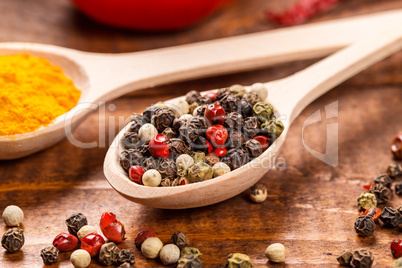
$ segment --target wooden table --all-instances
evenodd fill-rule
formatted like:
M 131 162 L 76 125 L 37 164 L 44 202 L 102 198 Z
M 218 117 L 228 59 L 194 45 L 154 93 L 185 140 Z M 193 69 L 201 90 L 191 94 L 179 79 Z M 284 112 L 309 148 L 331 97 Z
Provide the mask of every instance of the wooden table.
M 392 265 L 393 258 L 389 249 L 390 240 L 401 235 L 398 229 L 387 230 L 378 226 L 373 236 L 366 238 L 357 237 L 352 226 L 357 216 L 356 199 L 363 190 L 361 186 L 371 182 L 373 177 L 384 172 L 388 164 L 393 162 L 390 152 L 391 138 L 402 129 L 402 75 L 402 52 L 379 63 L 336 88 L 310 105 L 292 125 L 286 142 L 278 157 L 285 161 L 287 168 L 271 170 L 262 181 L 268 186 L 269 196 L 264 204 L 254 204 L 249 201 L 247 192 L 219 204 L 202 208 L 175 211 L 149 208 L 129 202 L 115 192 L 105 180 L 102 168 L 107 145 L 100 148 L 80 149 L 65 140 L 47 150 L 19 160 L 0 162 L 0 210 L 11 204 L 19 205 L 25 212 L 24 228 L 26 243 L 21 251 L 11 255 L 0 249 L 0 267 L 41 267 L 40 249 L 51 244 L 56 234 L 67 231 L 64 221 L 72 212 L 81 212 L 87 216 L 89 224 L 97 226 L 102 212 L 113 211 L 126 226 L 128 239 L 120 247 L 134 249 L 137 266 L 161 266 L 161 262 L 146 260 L 135 247 L 133 241 L 137 232 L 145 228 L 152 228 L 166 244 L 172 233 L 179 230 L 185 231 L 191 240 L 191 244 L 201 250 L 203 263 L 208 267 L 222 266 L 228 253 L 237 252 L 248 254 L 256 267 L 275 266 L 267 262 L 264 252 L 268 245 L 275 242 L 283 243 L 287 249 L 286 263 L 276 267 L 337 267 L 336 256 L 344 249 L 369 248 L 375 256 L 375 267 L 386 267 Z M 2 0 L 0 4 L 0 41 L 27 41 L 53 44 L 92 52 L 117 52 L 138 51 L 266 30 L 278 27 L 265 21 L 262 11 L 266 4 L 263 0 L 240 0 L 200 24 L 185 30 L 172 33 L 152 34 L 118 30 L 95 23 L 77 12 L 66 0 L 27 1 L 19 0 Z M 190 90 L 204 90 L 238 83 L 247 85 L 259 81 L 266 81 L 286 76 L 309 65 L 315 61 L 301 61 L 256 71 L 186 82 L 140 91 L 111 102 L 117 108 L 112 112 L 107 110 L 106 115 L 91 114 L 75 132 L 75 138 L 83 142 L 99 141 L 99 128 L 117 130 L 118 115 L 126 117 L 133 112 L 139 112 L 159 99 L 167 99 L 184 94 Z M 339 164 L 335 167 L 329 166 L 307 152 L 303 144 L 301 132 L 304 121 L 318 109 L 323 115 L 325 106 L 337 101 L 339 105 L 339 117 L 312 124 L 304 130 L 304 143 L 318 151 L 325 152 L 326 126 L 331 122 L 339 125 Z M 319 21 L 398 8 L 402 8 L 402 1 L 392 0 L 375 1 L 369 0 L 351 0 L 343 3 L 336 9 L 314 19 Z M 59 267 L 71 267 L 68 252 L 60 255 Z M 395 196 L 390 205 L 396 207 L 401 204 L 402 198 Z M 114 135 L 112 130 L 106 142 L 110 143 Z M 94 260 L 91 267 L 100 266 Z M 272 6 L 282 1 L 271 1 Z

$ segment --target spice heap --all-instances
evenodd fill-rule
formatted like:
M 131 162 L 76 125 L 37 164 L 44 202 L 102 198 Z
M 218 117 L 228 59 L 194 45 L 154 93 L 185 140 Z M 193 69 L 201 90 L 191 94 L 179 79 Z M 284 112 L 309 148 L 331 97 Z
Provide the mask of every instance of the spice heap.
M 284 130 L 284 125 L 276 118 L 272 105 L 263 101 L 267 98 L 267 90 L 263 84 L 258 83 L 251 85 L 249 93 L 242 85 L 236 85 L 203 95 L 195 91 L 187 93 L 185 100 L 169 101 L 164 103 L 160 102 L 148 108 L 141 114 L 133 114 L 130 126 L 121 141 L 123 150 L 120 155 L 120 162 L 123 169 L 128 173 L 131 180 L 136 183 L 151 187 L 164 186 L 175 186 L 204 181 L 223 175 L 244 165 L 261 155 Z
M 46 59 L 24 54 L 16 55 L 4 55 L 0 56 L 0 112 L 1 116 L 0 125 L 0 136 L 19 134 L 33 131 L 43 126 L 49 125 L 55 118 L 67 112 L 74 107 L 77 103 L 81 93 L 74 85 L 72 81 L 66 77 L 61 68 L 50 64 Z

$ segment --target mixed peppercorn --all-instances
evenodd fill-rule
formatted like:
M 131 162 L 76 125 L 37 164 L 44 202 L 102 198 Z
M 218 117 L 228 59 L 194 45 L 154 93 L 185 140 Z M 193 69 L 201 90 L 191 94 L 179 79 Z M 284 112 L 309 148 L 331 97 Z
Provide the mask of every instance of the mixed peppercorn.
M 261 155 L 284 130 L 283 123 L 276 118 L 272 105 L 264 102 L 268 94 L 264 84 L 256 83 L 250 87 L 249 93 L 242 85 L 236 85 L 203 95 L 195 91 L 188 92 L 185 99 L 158 103 L 148 108 L 141 114 L 134 114 L 131 118 L 130 126 L 121 141 L 123 150 L 120 155 L 120 162 L 123 169 L 128 173 L 130 180 L 138 184 L 154 187 L 160 186 L 164 187 L 184 185 L 207 180 L 223 175 L 244 165 Z

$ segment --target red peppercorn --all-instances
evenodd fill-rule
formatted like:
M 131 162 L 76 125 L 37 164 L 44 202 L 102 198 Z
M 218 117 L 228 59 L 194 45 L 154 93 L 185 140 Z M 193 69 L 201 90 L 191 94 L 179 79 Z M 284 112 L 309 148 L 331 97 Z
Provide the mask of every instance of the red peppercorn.
M 215 102 L 216 100 L 217 93 L 215 92 L 209 92 L 205 94 L 205 98 L 206 97 L 210 98 L 212 102 Z
M 364 211 L 360 212 L 360 216 L 367 216 L 365 215 L 372 217 L 374 221 L 377 221 L 381 214 L 382 210 L 380 208 L 374 207 L 376 208 L 367 209 Z
M 367 190 L 370 190 L 371 186 L 377 185 L 374 183 L 373 184 L 363 185 L 363 188 Z
M 132 181 L 138 184 L 142 184 L 142 177 L 145 172 L 143 168 L 140 166 L 132 166 L 129 171 L 129 176 Z
M 138 249 L 142 249 L 141 248 L 142 243 L 148 238 L 151 237 L 157 237 L 156 233 L 150 230 L 143 230 L 138 233 L 135 238 L 135 244 Z
M 209 141 L 206 141 L 206 142 L 208 149 L 208 153 L 211 153 L 213 151 L 213 147 Z
M 166 137 L 162 134 L 158 134 L 153 138 L 152 138 L 149 144 L 149 149 L 152 156 L 156 158 L 166 158 L 170 157 L 169 146 L 166 142 L 167 141 Z
M 53 246 L 57 248 L 59 250 L 63 252 L 71 251 L 75 249 L 78 243 L 78 241 L 77 237 L 67 233 L 61 233 L 55 237 L 53 241 Z
M 224 157 L 222 156 L 226 155 L 227 151 L 227 149 L 223 147 L 219 148 L 215 148 L 214 150 L 214 153 L 218 155 L 220 157 Z
M 395 238 L 391 243 L 390 248 L 392 253 L 395 258 L 398 258 L 402 256 L 402 241 L 399 239 Z
M 124 241 L 126 239 L 125 236 L 125 231 L 124 226 L 121 222 L 116 219 L 116 215 L 115 214 L 110 212 L 107 212 L 102 214 L 100 222 L 100 227 L 102 232 L 107 239 L 113 242 L 119 243 Z
M 98 234 L 88 234 L 88 235 L 81 239 L 81 249 L 85 250 L 89 253 L 91 257 L 93 257 L 97 256 L 99 252 L 102 245 L 105 244 L 105 239 L 104 241 L 103 237 Z
M 225 116 L 226 115 L 225 111 L 221 105 L 214 103 L 208 105 L 205 110 L 204 115 L 206 119 L 210 124 L 211 125 L 215 125 L 219 124 L 222 125 L 224 124 Z
M 221 125 L 213 125 L 207 129 L 206 134 L 207 139 L 216 147 L 218 147 L 224 145 L 227 139 L 228 135 L 226 128 Z
M 392 142 L 391 148 L 391 152 L 393 153 L 395 159 L 398 160 L 402 160 L 402 134 L 398 134 L 400 135 L 395 136 Z
M 267 137 L 259 135 L 260 136 L 256 136 L 251 139 L 253 139 L 259 141 L 262 147 L 262 151 L 264 151 L 269 147 L 270 139 Z

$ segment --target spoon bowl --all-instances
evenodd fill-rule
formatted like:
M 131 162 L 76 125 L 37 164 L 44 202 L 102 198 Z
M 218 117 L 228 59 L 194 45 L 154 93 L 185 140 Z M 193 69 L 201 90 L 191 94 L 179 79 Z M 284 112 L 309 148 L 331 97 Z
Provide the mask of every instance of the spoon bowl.
M 400 25 L 402 21 L 402 10 L 395 10 L 386 12 L 277 30 L 221 39 L 174 47 L 134 53 L 108 54 L 90 53 L 49 45 L 29 43 L 0 43 L 0 55 L 25 53 L 45 58 L 53 64 L 61 67 L 67 76 L 72 79 L 76 87 L 82 91 L 81 97 L 76 107 L 67 113 L 56 118 L 53 123 L 28 133 L 6 136 L 0 136 L 0 160 L 20 158 L 49 147 L 62 140 L 65 136 L 72 137 L 72 130 L 101 102 L 105 102 L 135 90 L 183 80 L 254 69 L 289 61 L 314 58 L 330 54 L 372 33 L 372 29 L 385 29 L 390 25 Z
M 140 185 L 130 181 L 128 174 L 120 167 L 119 155 L 122 150 L 120 142 L 129 126 L 125 127 L 117 136 L 107 153 L 104 164 L 104 173 L 112 187 L 124 197 L 135 202 L 152 207 L 168 209 L 180 209 L 205 206 L 223 201 L 242 192 L 254 184 L 273 167 L 274 158 L 285 139 L 288 130 L 291 123 L 308 104 L 329 90 L 343 81 L 402 48 L 402 29 L 395 27 L 380 31 L 367 38 L 353 44 L 301 71 L 286 78 L 266 83 L 269 93 L 268 101 L 276 108 L 276 114 L 284 124 L 285 130 L 277 140 L 259 157 L 243 166 L 224 175 L 213 179 L 181 186 L 169 187 L 151 187 Z

